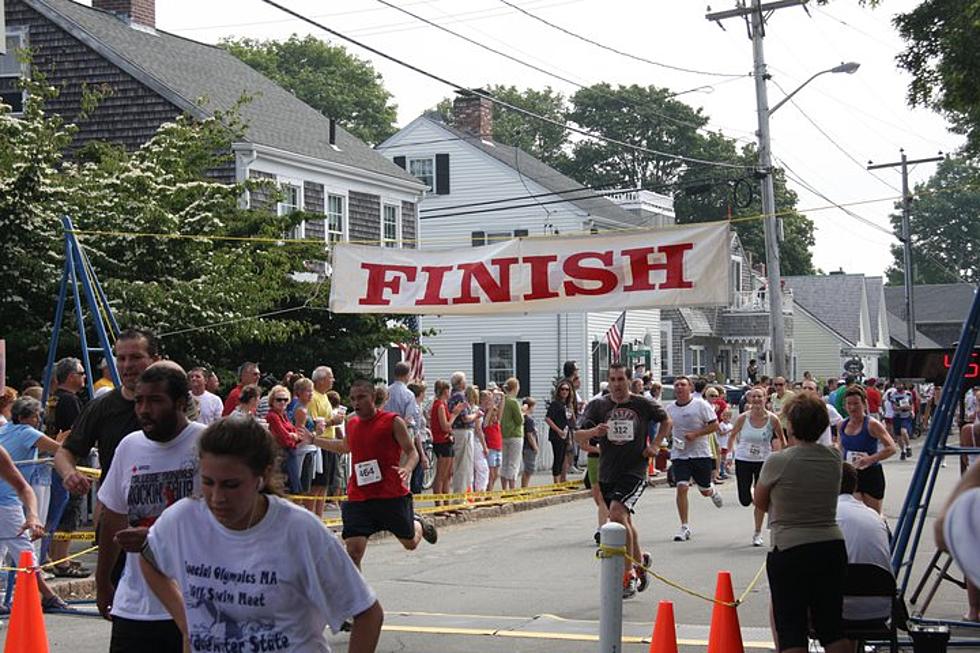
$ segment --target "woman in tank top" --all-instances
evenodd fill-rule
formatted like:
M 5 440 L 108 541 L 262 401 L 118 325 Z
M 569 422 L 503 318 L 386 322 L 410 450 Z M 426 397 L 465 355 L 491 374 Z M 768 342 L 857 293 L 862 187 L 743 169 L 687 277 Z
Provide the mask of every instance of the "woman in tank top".
M 855 466 L 858 471 L 858 486 L 855 494 L 867 505 L 880 513 L 885 490 L 885 476 L 880 462 L 896 453 L 895 443 L 882 424 L 867 414 L 867 398 L 863 388 L 856 385 L 849 388 L 844 394 L 844 405 L 848 416 L 839 425 L 838 445 L 841 450 L 843 459 Z
M 765 393 L 763 389 L 756 387 L 749 390 L 747 394 L 748 410 L 737 417 L 728 440 L 728 450 L 734 449 L 735 467 L 739 502 L 744 506 L 752 505 L 752 490 L 757 482 L 764 462 L 774 450 L 780 450 L 786 442 L 778 416 L 765 408 Z M 754 533 L 752 539 L 753 546 L 763 546 L 764 542 L 761 534 L 764 512 L 755 507 L 754 512 Z

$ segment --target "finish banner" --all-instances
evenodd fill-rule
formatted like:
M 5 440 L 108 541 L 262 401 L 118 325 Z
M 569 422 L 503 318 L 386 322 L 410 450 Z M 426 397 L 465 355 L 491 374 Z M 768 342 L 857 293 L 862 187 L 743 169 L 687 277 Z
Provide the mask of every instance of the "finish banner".
M 335 313 L 365 313 L 465 315 L 543 312 L 547 313 L 729 304 L 730 234 L 728 223 L 721 222 L 636 231 L 554 238 L 520 238 L 489 245 L 448 250 L 408 249 L 339 244 L 333 249 L 330 308 Z

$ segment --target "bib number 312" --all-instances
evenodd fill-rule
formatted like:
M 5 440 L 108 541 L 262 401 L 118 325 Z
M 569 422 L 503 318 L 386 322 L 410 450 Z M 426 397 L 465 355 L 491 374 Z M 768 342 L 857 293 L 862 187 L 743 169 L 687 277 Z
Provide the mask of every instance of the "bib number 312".
M 634 423 L 630 420 L 613 420 L 608 423 L 609 429 L 607 433 L 608 441 L 621 443 L 633 441 L 634 437 Z

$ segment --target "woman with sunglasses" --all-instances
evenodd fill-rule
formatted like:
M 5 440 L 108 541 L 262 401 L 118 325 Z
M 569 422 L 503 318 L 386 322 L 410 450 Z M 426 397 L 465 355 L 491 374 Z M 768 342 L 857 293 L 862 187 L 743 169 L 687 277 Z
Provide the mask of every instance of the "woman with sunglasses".
M 549 438 L 553 451 L 552 473 L 555 484 L 567 481 L 568 460 L 566 454 L 570 441 L 570 434 L 576 419 L 576 402 L 574 392 L 570 381 L 562 380 L 555 388 L 553 398 L 548 407 L 545 420 L 549 428 Z
M 288 417 L 286 410 L 292 398 L 289 391 L 284 385 L 276 385 L 269 391 L 269 411 L 266 417 L 269 430 L 283 450 L 285 471 L 288 481 L 290 494 L 300 494 L 309 491 L 313 473 L 312 457 L 308 455 L 309 449 L 303 446 L 311 444 L 313 435 L 304 427 L 297 428 Z

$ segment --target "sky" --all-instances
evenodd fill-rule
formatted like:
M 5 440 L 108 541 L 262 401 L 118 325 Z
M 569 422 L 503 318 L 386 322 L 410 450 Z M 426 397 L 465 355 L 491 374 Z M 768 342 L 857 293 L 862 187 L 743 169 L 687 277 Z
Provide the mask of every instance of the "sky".
M 781 9 L 770 16 L 764 46 L 772 81 L 768 86 L 771 106 L 815 73 L 852 60 L 861 64 L 856 74 L 821 74 L 773 114 L 771 125 L 773 158 L 791 174 L 790 187 L 799 194 L 799 208 L 815 222 L 814 266 L 822 270 L 881 275 L 892 261 L 889 216 L 900 194 L 901 178 L 897 168 L 868 172 L 865 164 L 897 161 L 903 147 L 911 160 L 956 151 L 963 143 L 939 115 L 927 109 L 911 109 L 904 98 L 909 78 L 894 62 L 904 43 L 890 23 L 893 16 L 919 4 L 911 0 L 885 0 L 877 9 L 861 8 L 856 0 L 834 0 L 828 5 Z M 728 19 L 723 28 L 705 19 L 705 5 L 688 0 L 509 0 L 530 12 L 579 35 L 648 60 L 701 72 L 684 72 L 611 53 L 547 26 L 495 0 L 391 0 L 394 4 L 522 60 L 583 85 L 597 83 L 654 85 L 687 92 L 680 97 L 710 117 L 709 128 L 746 142 L 754 141 L 757 122 L 751 43 L 741 19 Z M 500 84 L 539 88 L 549 86 L 570 96 L 577 87 L 479 48 L 373 0 L 277 0 L 284 5 L 378 49 L 468 88 Z M 452 93 L 452 89 L 335 38 L 258 0 L 159 0 L 156 28 L 212 44 L 225 36 L 283 40 L 293 34 L 310 34 L 341 45 L 375 66 L 398 107 L 398 126 L 404 125 Z M 935 163 L 912 167 L 909 183 L 925 182 L 935 170 Z M 734 8 L 734 0 L 715 1 L 713 12 Z M 855 216 L 832 206 L 844 204 Z

